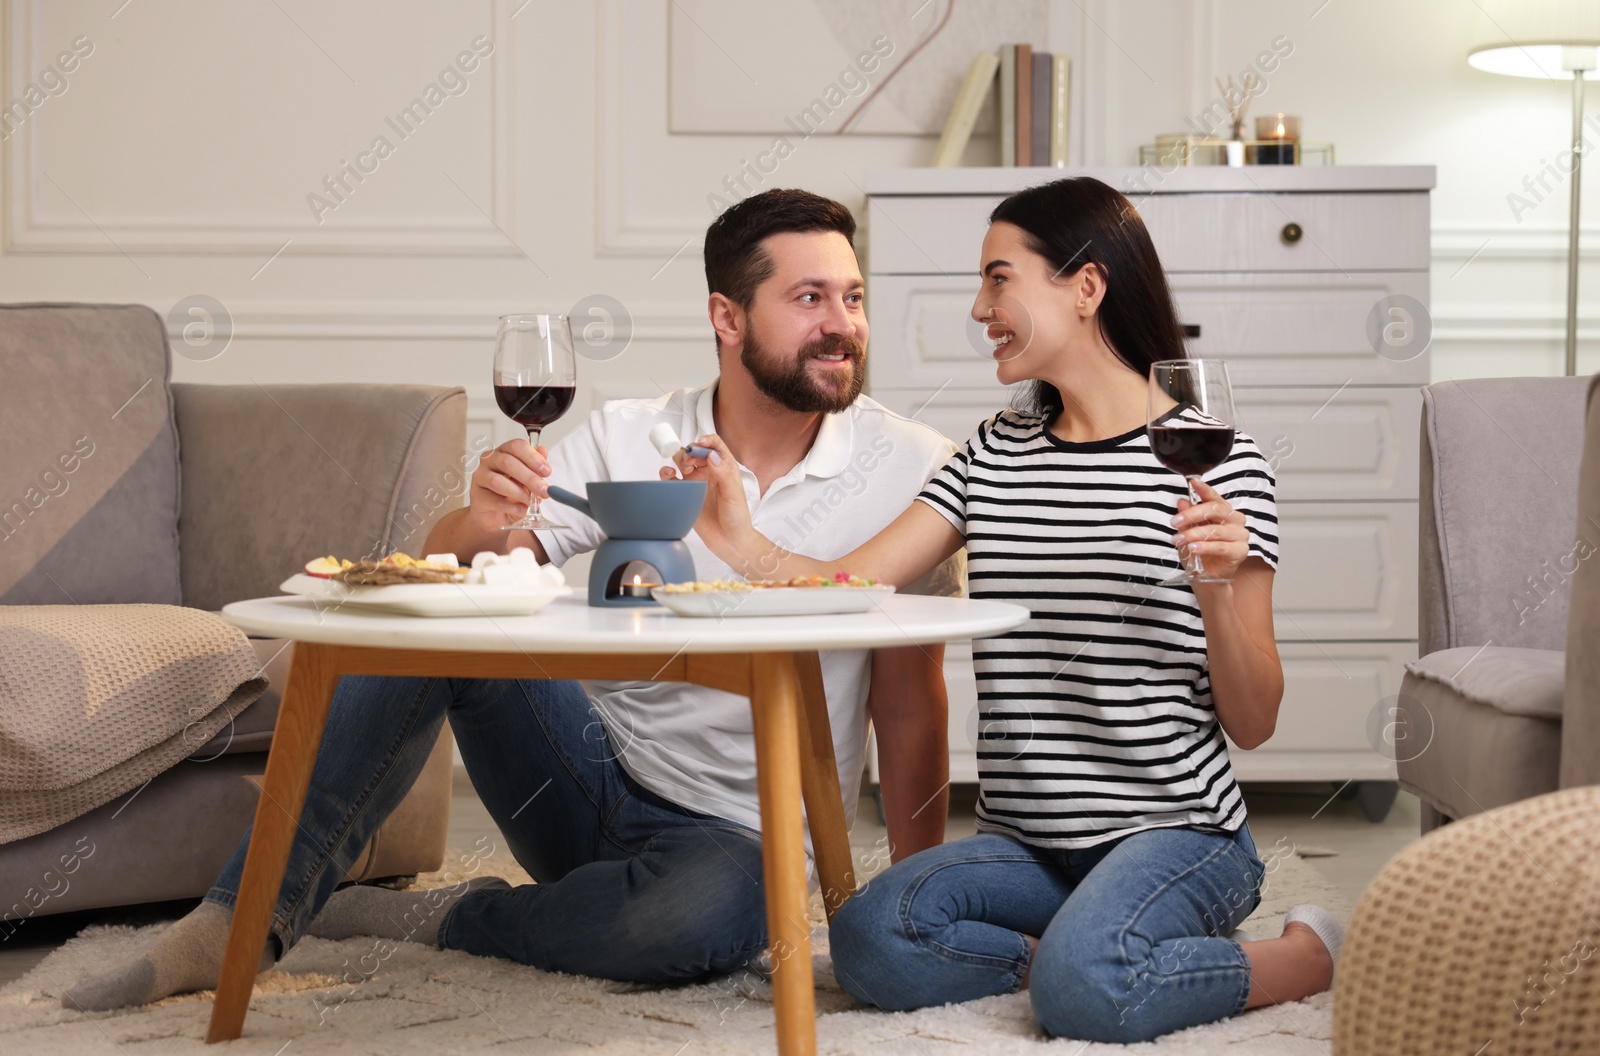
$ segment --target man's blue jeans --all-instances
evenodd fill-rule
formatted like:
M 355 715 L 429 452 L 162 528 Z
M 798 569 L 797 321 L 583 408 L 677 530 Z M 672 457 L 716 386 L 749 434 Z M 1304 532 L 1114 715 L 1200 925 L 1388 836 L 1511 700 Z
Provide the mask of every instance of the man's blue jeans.
M 1233 834 L 1178 828 L 1151 829 L 1084 850 L 1050 850 L 1030 846 L 1003 834 L 985 833 L 918 853 L 878 875 L 836 915 L 830 936 L 835 972 L 841 986 L 858 999 L 891 1010 L 904 1010 L 1018 991 L 1026 971 L 1034 1013 L 1046 1033 L 1089 1041 L 1131 1043 L 1242 1012 L 1250 991 L 1250 966 L 1239 944 L 1225 938 L 1258 906 L 1264 869 L 1246 825 Z M 1040 938 L 1030 969 L 1030 947 L 1025 935 Z
M 500 956 L 540 968 L 628 981 L 659 982 L 693 979 L 742 967 L 767 944 L 759 834 L 738 824 L 686 810 L 638 786 L 621 767 L 597 710 L 576 682 L 379 677 L 345 677 L 334 698 L 272 923 L 272 934 L 284 952 L 300 937 L 378 827 L 408 793 L 448 716 L 471 780 L 517 861 L 538 883 L 505 890 L 474 891 L 452 906 L 440 930 L 441 946 L 485 956 Z M 242 875 L 248 833 L 206 899 L 232 908 Z

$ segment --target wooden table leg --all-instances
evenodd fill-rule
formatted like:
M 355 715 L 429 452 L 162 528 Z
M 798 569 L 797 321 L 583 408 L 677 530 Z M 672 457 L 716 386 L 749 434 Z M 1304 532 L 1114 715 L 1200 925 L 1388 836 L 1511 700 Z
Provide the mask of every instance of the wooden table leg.
M 801 690 L 803 714 L 799 725 L 801 778 L 802 789 L 826 915 L 831 924 L 836 912 L 857 891 L 848 831 L 846 824 L 824 684 L 818 654 L 813 651 L 794 654 Z
M 282 698 L 231 925 L 215 1001 L 206 1038 L 207 1044 L 239 1038 L 249 1001 L 323 733 L 330 702 L 340 677 L 331 654 L 336 648 L 297 642 Z
M 800 763 L 801 696 L 800 677 L 791 654 L 755 654 L 751 661 L 751 687 L 762 833 L 762 848 L 778 1050 L 784 1056 L 815 1053 L 815 1002 L 809 929 Z

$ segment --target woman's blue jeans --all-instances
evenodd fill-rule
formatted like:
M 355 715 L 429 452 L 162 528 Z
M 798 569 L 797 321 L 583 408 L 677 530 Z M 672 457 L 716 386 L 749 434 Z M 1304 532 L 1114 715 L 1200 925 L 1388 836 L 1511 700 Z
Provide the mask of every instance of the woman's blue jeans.
M 890 867 L 841 909 L 832 925 L 831 946 L 837 980 L 853 997 L 886 1009 L 904 1010 L 1018 991 L 1026 972 L 1032 1005 L 1040 1026 L 1051 1035 L 1103 1042 L 1132 1043 L 1242 1012 L 1250 991 L 1250 966 L 1239 944 L 1224 938 L 1258 906 L 1264 869 L 1246 825 L 1233 834 L 1178 828 L 1148 830 L 1081 851 L 1032 847 L 1003 834 L 984 833 L 919 853 Z M 1030 945 L 1025 935 L 1040 939 L 1030 967 Z
M 747 827 L 679 807 L 642 788 L 627 775 L 597 710 L 576 682 L 379 677 L 345 677 L 335 696 L 271 926 L 280 951 L 287 951 L 305 930 L 382 822 L 407 795 L 448 717 L 472 782 L 515 859 L 538 883 L 504 890 L 477 890 L 454 903 L 439 929 L 441 947 L 505 958 L 544 969 L 646 983 L 685 980 L 738 969 L 766 946 L 766 924 L 759 834 Z M 242 875 L 248 832 L 206 899 L 232 908 Z M 479 848 L 475 857 L 492 859 L 498 848 Z

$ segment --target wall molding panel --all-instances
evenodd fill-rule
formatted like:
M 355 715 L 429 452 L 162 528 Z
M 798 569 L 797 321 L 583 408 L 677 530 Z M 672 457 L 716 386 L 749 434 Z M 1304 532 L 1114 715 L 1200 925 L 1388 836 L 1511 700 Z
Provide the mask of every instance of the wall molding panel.
M 597 195 L 595 199 L 597 256 L 609 258 L 657 258 L 664 264 L 676 254 L 698 255 L 708 218 L 640 217 L 633 208 L 632 179 L 648 176 L 656 170 L 639 152 L 650 143 L 648 134 L 638 129 L 637 99 L 640 93 L 636 80 L 640 67 L 654 68 L 638 58 L 638 49 L 646 44 L 665 49 L 665 37 L 650 38 L 641 24 L 646 20 L 637 9 L 629 9 L 630 0 L 601 0 L 596 5 L 598 47 L 595 65 L 598 123 L 596 130 Z M 664 82 L 653 95 L 659 102 L 667 88 Z M 663 105 L 659 133 L 665 135 L 665 109 Z M 665 24 L 664 4 L 660 16 Z
M 493 341 L 499 315 L 505 312 L 505 305 L 468 306 L 412 303 L 389 305 L 368 304 L 340 310 L 317 304 L 230 306 L 234 340 L 286 340 Z M 702 307 L 697 305 L 694 310 L 657 306 L 632 314 L 632 342 L 710 341 L 711 329 Z M 181 340 L 182 325 L 169 325 L 169 339 Z
M 516 117 L 517 82 L 516 36 L 511 23 L 513 0 L 488 0 L 491 30 L 496 44 L 489 84 L 492 134 L 489 145 L 491 195 L 486 207 L 491 216 L 466 227 L 454 223 L 400 222 L 337 225 L 198 222 L 177 217 L 100 216 L 93 219 L 70 207 L 47 215 L 40 199 L 49 182 L 44 175 L 37 136 L 41 122 L 31 119 L 4 142 L 0 157 L 5 176 L 0 191 L 0 210 L 4 219 L 5 254 L 270 256 L 289 244 L 293 255 L 374 255 L 412 257 L 522 257 L 522 251 L 500 230 L 515 233 L 514 202 L 518 176 L 516 160 L 526 155 Z M 47 57 L 40 54 L 35 13 L 46 6 L 45 0 L 0 0 L 0 25 L 5 35 L 7 72 L 3 99 L 15 99 Z

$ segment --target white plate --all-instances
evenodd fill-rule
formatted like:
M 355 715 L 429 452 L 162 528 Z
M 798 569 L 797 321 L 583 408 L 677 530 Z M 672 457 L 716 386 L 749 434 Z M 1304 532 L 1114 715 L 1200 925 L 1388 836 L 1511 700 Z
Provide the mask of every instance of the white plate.
M 655 600 L 678 615 L 688 617 L 742 617 L 838 614 L 866 612 L 896 590 L 891 586 L 853 587 L 832 586 L 828 587 L 767 588 L 746 591 L 727 591 L 674 593 L 655 588 L 651 593 Z
M 528 588 L 493 585 L 444 583 L 373 586 L 351 586 L 326 578 L 300 573 L 283 582 L 280 587 L 285 593 L 311 597 L 336 605 L 367 611 L 380 611 L 407 615 L 435 617 L 523 615 L 537 611 L 556 599 L 573 593 L 571 588 Z

